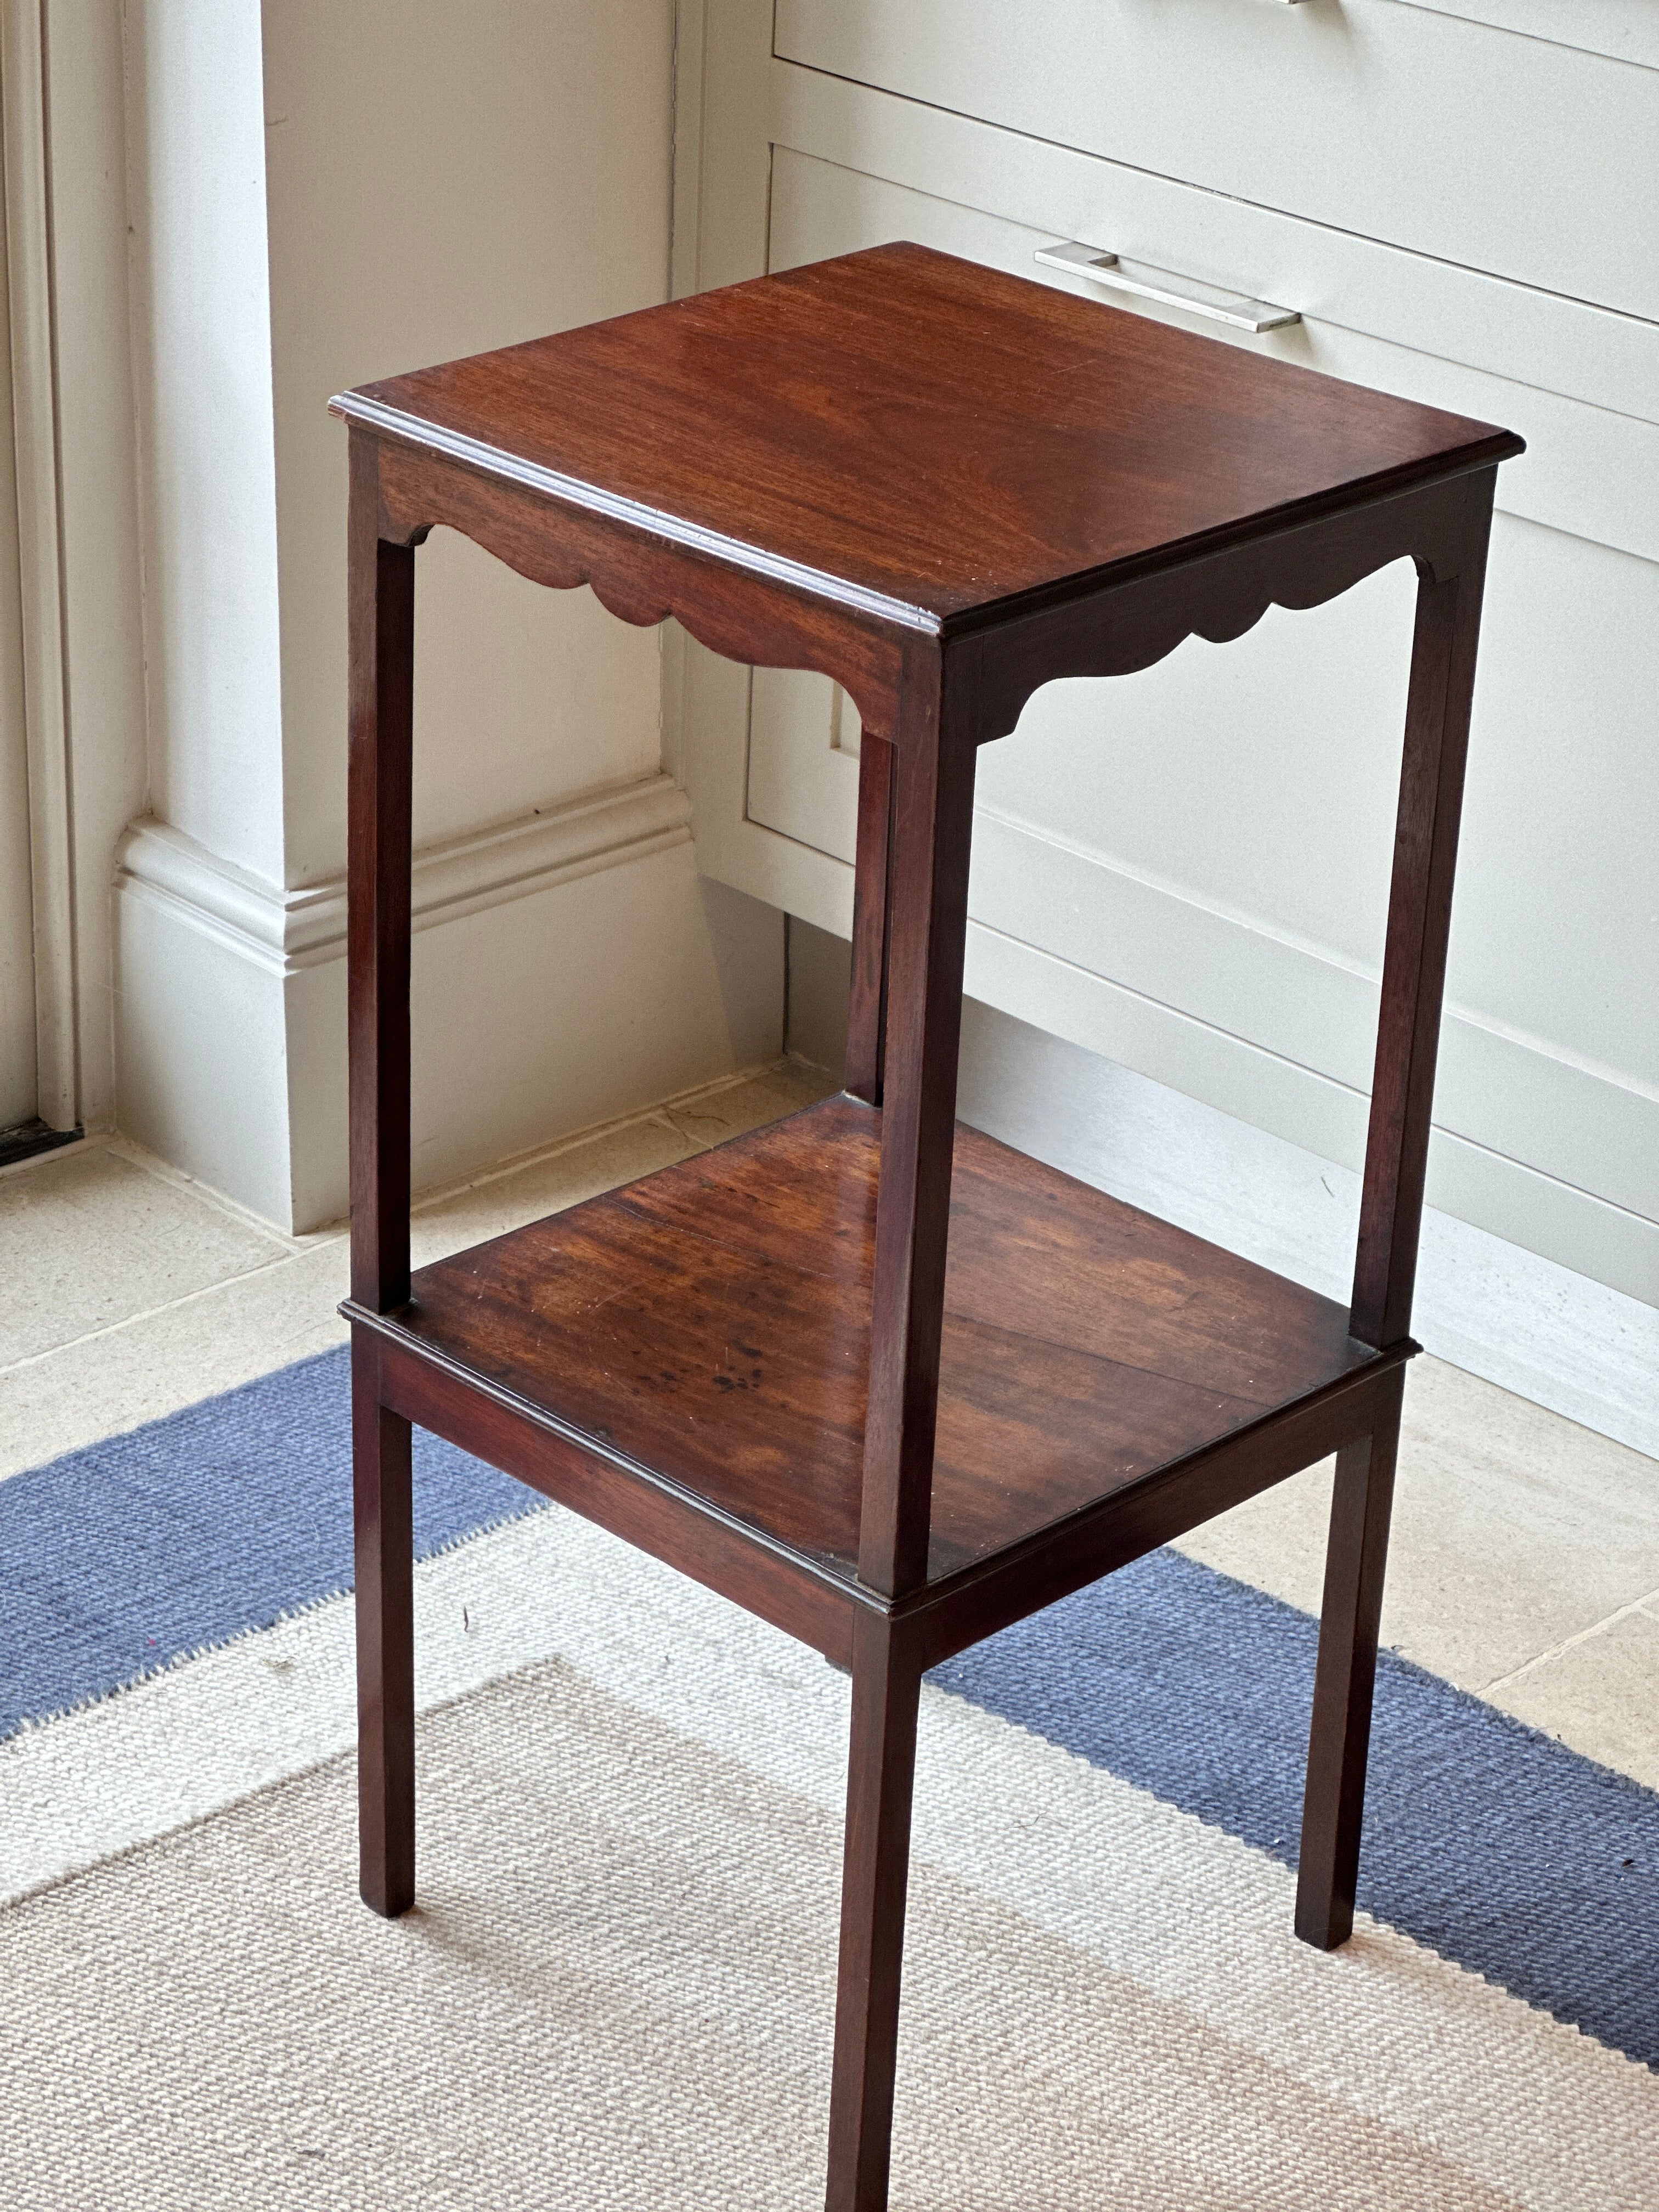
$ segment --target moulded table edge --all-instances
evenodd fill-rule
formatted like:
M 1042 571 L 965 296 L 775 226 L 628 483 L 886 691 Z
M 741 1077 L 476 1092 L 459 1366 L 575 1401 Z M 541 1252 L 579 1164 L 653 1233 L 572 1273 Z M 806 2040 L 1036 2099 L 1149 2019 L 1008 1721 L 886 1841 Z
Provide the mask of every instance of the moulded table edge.
M 1294 1419 L 1318 1417 L 1403 1365 L 1422 1348 L 1407 1338 L 1346 1372 L 1036 1529 L 1000 1551 L 951 1571 L 946 1577 L 894 1599 L 815 1559 L 482 1374 L 398 1323 L 395 1314 L 380 1315 L 348 1299 L 338 1309 L 343 1318 L 447 1376 L 517 1419 L 600 1462 L 816 1583 L 833 1600 L 855 1602 L 895 1620 L 917 1624 L 970 1598 L 974 1592 L 1089 1534 L 1096 1527 L 1190 1478 L 1207 1463 L 1224 1462 Z M 1111 1569 L 1085 1574 L 1079 1588 Z M 1170 1538 L 1159 1535 L 1146 1547 L 1151 1550 Z M 1270 1475 L 1260 1488 L 1280 1478 Z
M 914 632 L 937 636 L 941 619 L 932 611 L 697 524 L 455 431 L 426 419 L 348 391 L 330 399 L 331 413 L 507 483 L 645 532 L 707 557 Z
M 593 1458 L 805 1575 L 837 1596 L 857 1599 L 885 1612 L 888 1601 L 850 1575 L 842 1575 L 808 1553 L 795 1548 L 691 1489 L 485 1376 L 413 1331 L 399 1326 L 396 1313 L 381 1315 L 348 1299 L 337 1310 L 353 1327 L 362 1326 L 404 1352 L 417 1358 L 509 1413 Z
M 1249 544 L 1264 542 L 1341 514 L 1355 514 L 1498 465 L 1526 451 L 1524 440 L 1493 425 L 1488 436 L 1455 451 L 1447 465 L 1431 456 L 1360 480 L 1360 496 L 1344 485 L 1317 493 L 1005 596 L 943 615 L 700 525 L 349 390 L 331 398 L 328 410 L 346 421 L 529 491 L 643 532 L 707 558 L 911 632 L 945 641 L 956 641 L 1054 607 L 1078 603 L 1146 576 L 1177 570 Z

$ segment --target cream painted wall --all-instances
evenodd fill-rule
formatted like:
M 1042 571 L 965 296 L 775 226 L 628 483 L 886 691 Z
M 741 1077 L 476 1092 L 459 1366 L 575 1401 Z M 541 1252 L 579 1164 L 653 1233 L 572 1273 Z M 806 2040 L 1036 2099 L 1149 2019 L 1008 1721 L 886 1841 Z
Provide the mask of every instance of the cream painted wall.
M 667 294 L 674 11 L 671 0 L 125 0 L 138 477 L 143 510 L 150 814 L 132 823 L 118 853 L 117 1050 L 121 1127 L 256 1210 L 297 1231 L 337 1215 L 345 1205 L 343 956 L 346 433 L 325 410 L 333 392 L 385 374 L 652 304 Z M 447 1177 L 775 1054 L 782 1038 L 782 917 L 696 874 L 685 800 L 663 770 L 659 638 L 613 622 L 586 592 L 544 594 L 442 532 L 418 554 L 413 1152 L 417 1184 Z
M 259 15 L 257 0 L 131 0 L 125 10 L 130 219 L 132 228 L 132 326 L 143 521 L 150 800 L 156 813 L 216 854 L 276 882 L 283 878 L 283 718 Z
M 345 434 L 325 404 L 343 386 L 625 312 L 665 297 L 669 246 L 672 12 L 671 0 L 484 0 L 461 9 L 442 0 L 266 0 L 264 47 L 286 752 L 287 882 L 304 884 L 343 864 Z M 452 534 L 438 533 L 419 556 L 416 842 L 655 769 L 659 760 L 658 640 L 614 622 L 588 594 L 541 592 Z

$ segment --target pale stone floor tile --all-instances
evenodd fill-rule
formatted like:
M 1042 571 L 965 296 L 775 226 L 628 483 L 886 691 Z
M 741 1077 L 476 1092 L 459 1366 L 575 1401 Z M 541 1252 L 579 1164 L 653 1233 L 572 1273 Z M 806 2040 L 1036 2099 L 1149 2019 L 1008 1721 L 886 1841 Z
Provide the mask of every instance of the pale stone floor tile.
M 1382 1623 L 1382 1639 L 1410 1658 L 1476 1693 L 1659 1587 L 1659 1468 L 1651 1459 L 1444 1364 L 1423 1357 L 1410 1368 Z M 1182 1539 L 1182 1551 L 1312 1613 L 1320 1609 L 1332 1463 L 1327 1462 Z
M 840 1089 L 839 1081 L 826 1071 L 792 1060 L 763 1072 L 747 1082 L 711 1094 L 688 1104 L 665 1109 L 669 1117 L 700 1147 L 710 1147 L 746 1130 L 793 1114 Z
M 1308 1613 L 1320 1611 L 1334 1462 L 1326 1460 L 1178 1539 L 1175 1547 L 1187 1556 L 1261 1589 Z M 1397 1559 L 1391 1558 L 1389 1601 L 1393 1602 Z M 1398 1537 L 1401 1516 L 1396 1509 L 1395 1534 Z
M 70 1345 L 0 1373 L 0 1477 L 46 1462 L 234 1388 L 343 1340 L 345 1329 L 335 1310 L 347 1288 L 347 1249 L 342 1239 Z
M 1659 1609 L 1636 1608 L 1489 1692 L 1491 1702 L 1522 1720 L 1562 1740 L 1581 1752 L 1659 1790 Z
M 233 1216 L 181 1183 L 164 1179 L 94 1143 L 52 1154 L 0 1181 L 0 1366 L 29 1358 L 161 1305 L 280 1261 L 290 1249 L 279 1238 Z

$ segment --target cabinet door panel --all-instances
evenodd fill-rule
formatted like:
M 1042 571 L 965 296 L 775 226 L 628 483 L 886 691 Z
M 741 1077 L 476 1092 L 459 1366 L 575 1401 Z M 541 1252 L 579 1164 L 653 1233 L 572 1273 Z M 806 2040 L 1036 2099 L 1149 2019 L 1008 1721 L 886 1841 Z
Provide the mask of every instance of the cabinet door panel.
M 775 52 L 784 59 L 1348 231 L 1650 319 L 1659 318 L 1659 77 L 1650 70 L 1393 0 L 1346 0 L 1342 6 L 1271 6 L 1256 0 L 1031 0 L 1015 9 L 997 0 L 778 0 Z
M 1021 186 L 1019 143 L 1004 138 L 1006 167 L 981 172 L 982 200 L 969 205 L 826 158 L 796 141 L 775 145 L 771 166 L 769 265 L 781 268 L 897 238 L 908 238 L 1029 277 L 1052 282 L 1091 300 L 1102 313 L 1135 313 L 1186 325 L 1211 337 L 1516 430 L 1528 441 L 1528 452 L 1499 472 L 1499 509 L 1659 561 L 1659 422 L 1564 396 L 1519 376 L 1498 374 L 1373 335 L 1359 322 L 1336 320 L 1306 306 L 1300 323 L 1258 337 L 1148 301 L 1126 306 L 1087 284 L 1036 264 L 1034 257 L 1079 211 L 1056 195 L 1048 229 L 1031 220 L 1041 211 Z M 1264 241 L 1259 258 L 1248 234 L 1268 220 L 1246 210 L 1240 280 L 1267 297 L 1307 300 L 1295 260 L 1297 236 L 1316 237 L 1308 225 L 1290 225 L 1291 238 Z M 1002 214 L 1000 197 L 1006 185 L 1023 200 L 1019 220 Z M 1205 195 L 1172 187 L 1179 198 L 1198 202 L 1200 222 Z M 872 99 L 848 87 L 849 104 Z
M 1059 683 L 1034 696 L 1016 733 L 981 754 L 970 913 L 969 989 L 1339 1158 L 1363 1131 L 1414 584 L 1403 563 L 1311 614 L 1273 610 L 1247 637 L 1219 648 L 1194 639 L 1156 668 L 1115 683 Z M 1659 696 L 1659 566 L 1516 515 L 1500 515 L 1493 550 L 1437 1123 L 1457 1143 L 1442 1152 L 1442 1200 L 1638 1288 L 1659 1207 L 1659 1000 L 1650 990 L 1659 941 L 1642 854 L 1659 843 L 1659 763 L 1651 701 Z M 855 717 L 823 678 L 757 672 L 748 753 L 747 822 L 787 839 L 784 904 L 845 929 L 823 899 L 823 871 L 853 857 Z M 777 267 L 906 235 L 1025 272 L 1038 232 L 777 144 L 771 164 L 770 253 Z M 1432 397 L 1414 377 L 1443 371 L 1483 391 L 1472 410 L 1507 420 L 1498 380 L 1383 346 L 1406 369 L 1397 387 Z M 1317 366 L 1361 339 L 1311 325 Z M 1604 411 L 1557 399 L 1566 438 Z M 1618 437 L 1650 437 L 1649 427 L 1607 416 Z M 1640 443 L 1626 449 L 1625 474 L 1642 481 Z
M 752 677 L 746 811 L 749 820 L 851 865 L 855 854 L 860 720 L 856 708 L 843 691 L 825 677 L 807 672 L 757 668 Z

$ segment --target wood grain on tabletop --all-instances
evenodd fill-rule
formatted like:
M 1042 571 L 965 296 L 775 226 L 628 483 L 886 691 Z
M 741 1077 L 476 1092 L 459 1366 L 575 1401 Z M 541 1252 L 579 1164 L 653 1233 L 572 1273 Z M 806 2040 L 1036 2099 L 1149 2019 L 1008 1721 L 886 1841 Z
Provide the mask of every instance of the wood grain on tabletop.
M 1444 472 L 1449 465 L 1513 451 L 1515 441 L 1479 422 L 1378 393 L 909 243 L 873 248 L 362 387 L 360 397 L 741 548 L 747 546 L 946 620 L 1022 593 L 1093 577 L 1103 567 L 1222 537 L 1249 520 Z

